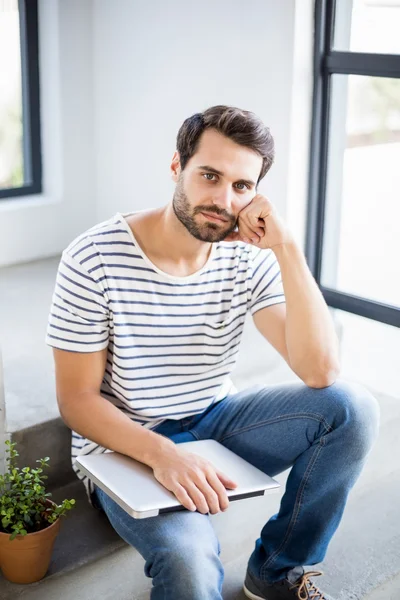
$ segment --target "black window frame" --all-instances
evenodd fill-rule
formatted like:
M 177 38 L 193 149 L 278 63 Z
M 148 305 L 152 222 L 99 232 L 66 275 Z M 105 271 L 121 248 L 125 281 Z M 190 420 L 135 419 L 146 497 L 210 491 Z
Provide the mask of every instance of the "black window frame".
M 327 174 L 331 92 L 331 75 L 336 74 L 357 75 L 400 78 L 400 55 L 367 53 L 333 50 L 335 8 L 337 0 L 316 0 L 314 16 L 315 33 L 314 42 L 313 70 L 314 74 L 309 179 L 309 196 L 308 201 L 305 252 L 309 267 L 329 307 L 342 310 L 400 328 L 400 307 L 373 301 L 362 297 L 352 295 L 326 287 L 321 284 L 321 277 Z
M 0 188 L 0 200 L 42 193 L 42 163 L 41 140 L 40 111 L 39 62 L 38 9 L 37 0 L 18 0 L 20 31 L 21 60 L 23 137 L 23 158 L 24 180 L 30 182 L 19 187 Z

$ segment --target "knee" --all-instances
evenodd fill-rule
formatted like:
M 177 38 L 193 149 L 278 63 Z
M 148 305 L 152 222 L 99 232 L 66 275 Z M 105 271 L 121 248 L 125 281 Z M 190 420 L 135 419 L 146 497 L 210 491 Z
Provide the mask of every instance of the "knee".
M 211 597 L 220 586 L 223 578 L 223 567 L 219 558 L 220 552 L 220 546 L 217 540 L 213 543 L 206 545 L 197 544 L 195 540 L 190 543 L 186 542 L 162 548 L 158 548 L 152 560 L 147 561 L 145 567 L 145 574 L 153 579 L 153 586 L 173 591 L 173 597 L 177 598 L 186 597 L 195 600 Z
M 360 384 L 339 379 L 329 387 L 317 390 L 328 404 L 330 414 L 327 420 L 334 429 L 341 429 L 342 435 L 346 437 L 346 447 L 353 450 L 357 455 L 364 455 L 368 453 L 378 436 L 380 417 L 380 408 L 378 402 L 372 394 Z

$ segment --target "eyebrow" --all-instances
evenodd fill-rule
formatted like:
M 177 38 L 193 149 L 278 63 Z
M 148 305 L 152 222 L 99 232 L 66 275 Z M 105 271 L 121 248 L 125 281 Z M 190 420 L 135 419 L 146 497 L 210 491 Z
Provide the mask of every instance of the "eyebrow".
M 201 170 L 207 171 L 224 177 L 224 173 L 218 170 L 217 169 L 207 165 L 202 165 L 204 166 L 199 166 L 198 169 Z M 255 186 L 256 184 L 254 181 L 246 179 L 241 179 L 235 182 L 236 183 L 243 183 L 247 184 L 251 186 Z

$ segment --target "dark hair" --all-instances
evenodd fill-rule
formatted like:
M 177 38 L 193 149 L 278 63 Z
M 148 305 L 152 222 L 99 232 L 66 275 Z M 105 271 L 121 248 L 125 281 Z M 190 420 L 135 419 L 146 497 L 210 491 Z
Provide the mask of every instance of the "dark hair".
M 177 137 L 177 151 L 179 152 L 181 169 L 184 170 L 187 163 L 197 150 L 201 134 L 207 129 L 212 128 L 229 138 L 238 144 L 247 147 L 256 152 L 262 157 L 263 163 L 257 183 L 264 177 L 274 162 L 274 141 L 269 129 L 264 124 L 258 116 L 251 112 L 230 106 L 218 105 L 209 108 L 201 113 L 196 113 L 184 121 L 179 130 Z

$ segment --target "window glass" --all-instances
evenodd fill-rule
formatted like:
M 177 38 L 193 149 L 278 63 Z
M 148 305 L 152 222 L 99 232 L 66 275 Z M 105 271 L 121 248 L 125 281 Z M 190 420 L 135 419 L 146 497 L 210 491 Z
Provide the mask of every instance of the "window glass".
M 335 24 L 334 33 L 334 50 L 370 53 L 400 54 L 400 0 L 336 0 Z
M 24 184 L 23 146 L 21 73 L 20 31 L 18 5 L 17 0 L 0 0 L 0 189 L 19 187 Z
M 400 306 L 400 272 L 399 268 L 400 248 L 400 79 L 343 75 L 332 75 L 331 113 L 329 132 L 326 198 L 322 271 L 321 282 L 325 287 L 395 306 Z

